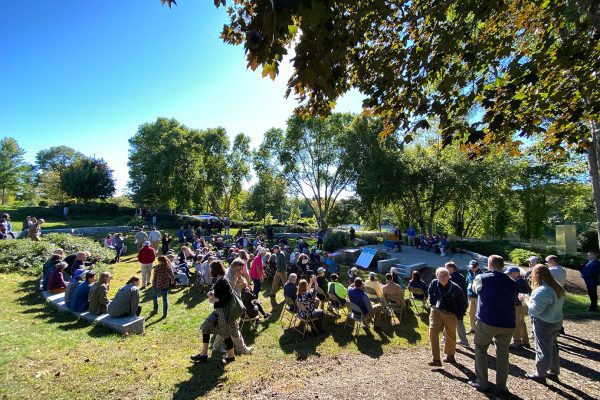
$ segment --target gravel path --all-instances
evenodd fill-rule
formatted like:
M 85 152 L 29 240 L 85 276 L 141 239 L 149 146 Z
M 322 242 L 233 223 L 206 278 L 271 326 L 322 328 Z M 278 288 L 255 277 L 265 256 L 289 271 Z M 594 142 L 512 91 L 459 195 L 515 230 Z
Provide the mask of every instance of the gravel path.
M 432 369 L 425 364 L 431 359 L 429 349 L 417 347 L 402 349 L 374 358 L 367 355 L 341 355 L 329 357 L 313 357 L 293 363 L 274 363 L 271 376 L 256 382 L 253 386 L 246 386 L 233 389 L 229 396 L 238 396 L 248 399 L 400 399 L 453 399 L 457 398 L 480 399 L 506 398 L 511 399 L 600 399 L 600 346 L 598 338 L 600 320 L 583 320 L 579 321 L 565 321 L 566 335 L 559 338 L 562 370 L 559 383 L 548 381 L 547 386 L 521 378 L 523 374 L 533 370 L 534 354 L 532 350 L 512 351 L 510 359 L 511 365 L 508 386 L 512 394 L 500 396 L 493 393 L 483 394 L 468 386 L 466 382 L 474 377 L 473 352 L 459 347 L 457 358 L 459 365 L 455 366 L 447 364 L 442 368 Z M 494 359 L 490 357 L 490 381 L 495 382 Z M 494 355 L 494 347 L 490 346 L 490 355 Z

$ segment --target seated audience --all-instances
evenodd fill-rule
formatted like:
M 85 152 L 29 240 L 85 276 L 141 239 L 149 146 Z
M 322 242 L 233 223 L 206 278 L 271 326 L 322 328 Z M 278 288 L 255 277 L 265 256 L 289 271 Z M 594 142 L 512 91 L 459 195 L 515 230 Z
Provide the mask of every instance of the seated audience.
M 139 306 L 139 291 L 140 279 L 134 276 L 129 279 L 125 285 L 118 290 L 113 300 L 109 303 L 107 308 L 108 314 L 113 317 L 132 316 L 139 316 L 141 311 L 141 306 Z
M 79 285 L 84 279 L 87 270 L 83 269 L 76 269 L 71 279 L 66 288 L 65 292 L 65 296 L 64 298 L 65 304 L 68 304 L 72 295 L 76 289 Z
M 392 267 L 390 270 L 390 274 L 391 273 L 393 277 L 393 281 L 399 285 L 404 289 L 406 289 L 405 283 L 400 275 L 397 271 L 396 267 Z
M 375 294 L 374 296 L 368 293 L 367 293 L 371 299 L 372 298 L 377 299 L 381 299 L 383 296 L 383 289 L 381 284 L 377 278 L 375 272 L 370 272 L 369 275 L 369 280 L 365 282 L 364 287 L 366 288 L 370 288 Z
M 42 272 L 42 291 L 46 291 L 48 286 L 48 280 L 50 273 L 55 267 L 56 263 L 61 262 L 63 257 L 64 251 L 61 249 L 57 249 L 48 261 L 44 264 Z
M 328 283 L 325 277 L 325 269 L 321 267 L 317 269 L 317 279 L 316 277 L 317 287 L 319 287 L 323 292 L 323 294 L 321 294 L 317 293 L 317 296 L 321 302 L 325 302 L 326 301 L 325 297 L 328 289 Z
M 356 267 L 352 267 L 348 272 L 348 280 L 349 286 L 352 286 L 354 283 L 354 281 L 358 275 L 358 270 Z
M 368 329 L 369 321 L 374 318 L 374 329 L 377 331 L 381 330 L 381 314 L 382 308 L 381 304 L 373 305 L 364 290 L 362 278 L 356 277 L 354 281 L 354 287 L 349 288 L 348 293 L 349 301 L 359 307 L 362 311 L 364 324 L 365 324 L 364 328 Z
M 101 273 L 99 281 L 94 284 L 90 290 L 89 295 L 89 310 L 91 313 L 99 315 L 107 313 L 107 307 L 109 303 L 108 294 L 109 287 L 112 276 L 110 272 L 106 271 Z
M 246 309 L 246 315 L 251 318 L 257 317 L 260 313 L 263 317 L 265 319 L 269 318 L 272 315 L 270 313 L 266 313 L 263 308 L 256 295 L 251 291 L 244 278 L 242 276 L 240 285 L 241 287 L 241 298 L 243 302 Z
M 391 273 L 387 273 L 386 276 L 386 285 L 384 285 L 382 289 L 383 295 L 386 300 L 390 306 L 397 307 L 404 307 L 405 303 L 404 298 L 404 289 L 399 285 L 393 281 L 393 277 Z
M 422 281 L 420 273 L 417 271 L 413 271 L 412 274 L 411 279 L 409 282 L 409 287 L 422 289 L 425 293 L 422 295 L 414 295 L 413 293 L 414 298 L 420 300 L 424 300 L 428 289 L 428 285 L 423 281 Z
M 328 288 L 328 292 L 333 294 L 337 298 L 339 302 L 339 306 L 344 306 L 346 303 L 346 299 L 348 291 L 345 286 L 338 282 L 339 278 L 337 274 L 332 274 L 330 277 L 331 281 Z
M 91 288 L 96 280 L 96 273 L 92 271 L 88 271 L 85 275 L 85 281 L 78 285 L 74 292 L 71 296 L 69 303 L 67 305 L 70 310 L 75 312 L 82 313 L 88 309 L 89 301 L 89 293 Z
M 318 333 L 323 331 L 322 324 L 322 320 L 324 315 L 324 311 L 320 309 L 315 309 L 316 291 L 313 289 L 316 285 L 316 276 L 312 276 L 309 283 L 304 279 L 300 280 L 298 285 L 297 300 L 303 305 L 305 310 L 299 309 L 298 312 L 299 316 L 304 319 L 309 318 L 317 318 L 313 323 Z
M 66 288 L 68 284 L 64 279 L 63 271 L 68 265 L 64 262 L 59 262 L 55 264 L 55 268 L 50 272 L 48 279 L 48 289 L 49 293 L 60 293 L 65 292 Z
M 293 273 L 288 276 L 288 278 L 287 282 L 284 286 L 284 296 L 291 298 L 294 303 L 297 297 L 297 289 L 296 285 L 297 279 L 297 275 Z
M 328 253 L 325 259 L 324 263 L 326 264 L 327 274 L 328 275 L 335 273 L 337 274 L 340 270 L 339 266 L 337 264 L 334 259 L 334 257 L 332 253 Z

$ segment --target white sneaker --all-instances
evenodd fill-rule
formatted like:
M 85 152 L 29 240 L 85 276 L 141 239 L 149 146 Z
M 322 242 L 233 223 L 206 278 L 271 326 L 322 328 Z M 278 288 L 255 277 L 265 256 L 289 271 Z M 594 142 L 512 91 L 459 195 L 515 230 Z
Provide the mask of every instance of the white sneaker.
M 239 353 L 244 354 L 251 354 L 253 352 L 254 348 L 255 347 L 249 346 L 246 347 Z

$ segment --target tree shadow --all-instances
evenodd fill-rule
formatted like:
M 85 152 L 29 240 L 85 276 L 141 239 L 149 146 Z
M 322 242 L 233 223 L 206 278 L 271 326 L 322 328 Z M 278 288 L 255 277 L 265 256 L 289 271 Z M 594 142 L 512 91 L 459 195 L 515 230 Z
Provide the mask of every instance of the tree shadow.
M 581 399 L 586 400 L 594 400 L 598 398 L 590 395 L 570 385 L 566 384 L 561 381 L 557 382 L 551 382 L 554 384 L 547 384 L 548 389 L 554 392 L 567 399 L 572 400 L 577 400 Z M 575 395 L 567 392 L 558 386 L 561 386 L 570 391 L 574 393 Z
M 289 328 L 286 327 L 279 339 L 279 343 L 280 347 L 284 353 L 289 354 L 295 353 L 297 360 L 301 361 L 305 360 L 312 355 L 320 355 L 315 349 L 331 334 L 325 330 L 317 335 L 316 333 L 311 333 L 308 329 L 303 339 L 300 333 L 297 332 L 293 326 Z
M 405 311 L 402 315 L 402 319 L 399 324 L 397 323 L 392 325 L 391 317 L 384 317 L 389 320 L 389 322 L 392 331 L 397 337 L 401 337 L 407 340 L 407 342 L 411 344 L 415 344 L 421 340 L 421 334 L 416 331 L 418 327 L 420 318 L 418 318 L 414 313 Z
M 207 298 L 207 294 L 201 290 L 197 289 L 193 286 L 190 286 L 187 291 L 182 294 L 176 302 L 175 304 L 181 304 L 181 303 L 185 304 L 187 309 L 193 308 L 202 302 Z
M 200 398 L 205 396 L 212 390 L 223 385 L 227 379 L 224 375 L 225 367 L 222 363 L 220 357 L 216 360 L 211 358 L 206 364 L 198 364 L 188 367 L 191 376 L 188 380 L 175 384 L 175 390 L 173 396 L 173 400 L 183 400 Z
M 584 346 L 590 347 L 595 349 L 600 350 L 600 343 L 596 342 L 594 342 L 569 334 L 563 334 L 559 336 L 559 339 L 562 338 L 569 340 L 570 340 Z

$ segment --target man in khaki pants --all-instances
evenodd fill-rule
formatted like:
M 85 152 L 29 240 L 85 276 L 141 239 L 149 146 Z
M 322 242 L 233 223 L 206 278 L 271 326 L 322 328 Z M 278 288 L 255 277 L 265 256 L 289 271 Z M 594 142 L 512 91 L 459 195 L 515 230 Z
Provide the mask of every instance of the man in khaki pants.
M 472 289 L 478 296 L 477 320 L 475 330 L 475 371 L 478 379 L 467 383 L 480 391 L 487 392 L 492 388 L 488 380 L 488 348 L 494 339 L 496 350 L 496 391 L 500 393 L 508 393 L 507 384 L 509 365 L 509 347 L 515 327 L 515 299 L 517 295 L 517 284 L 503 272 L 504 266 L 504 261 L 502 257 L 497 255 L 491 255 L 488 259 L 488 266 L 489 272 L 478 275 L 473 282 Z
M 467 309 L 467 301 L 463 291 L 458 285 L 450 280 L 450 273 L 444 266 L 436 270 L 436 279 L 431 282 L 428 291 L 431 306 L 429 330 L 432 354 L 432 361 L 428 363 L 429 366 L 436 367 L 442 366 L 440 354 L 439 334 L 445 330 L 445 340 L 444 351 L 445 355 L 444 362 L 455 363 L 456 337 L 456 333 L 458 320 L 463 318 Z
M 472 290 L 472 284 L 474 280 L 477 276 L 483 272 L 480 268 L 477 260 L 471 260 L 469 263 L 469 269 L 467 273 L 466 279 L 467 283 L 467 291 L 469 306 L 469 315 L 470 329 L 469 333 L 475 333 L 476 317 L 477 306 L 478 298 L 477 294 Z
M 287 270 L 287 266 L 285 256 L 281 251 L 278 245 L 273 247 L 273 252 L 276 256 L 276 272 L 273 278 L 270 295 L 270 297 L 275 297 L 280 285 L 283 287 L 287 280 L 287 276 L 286 272 Z

